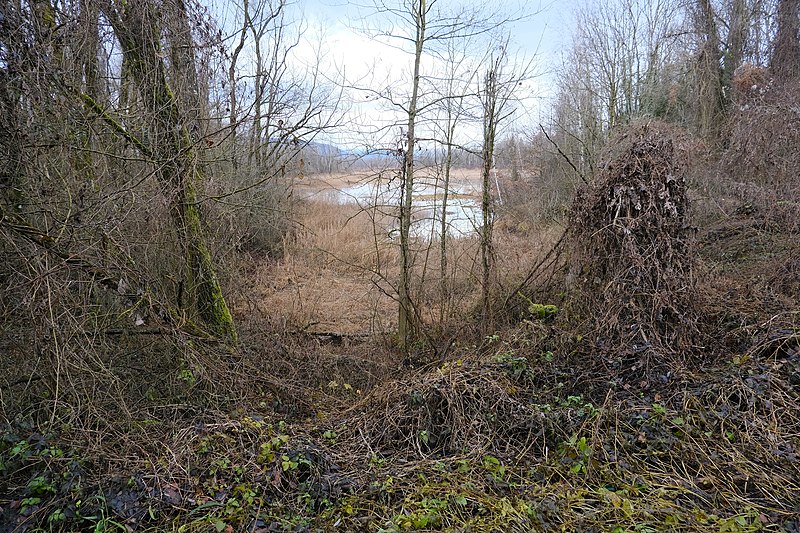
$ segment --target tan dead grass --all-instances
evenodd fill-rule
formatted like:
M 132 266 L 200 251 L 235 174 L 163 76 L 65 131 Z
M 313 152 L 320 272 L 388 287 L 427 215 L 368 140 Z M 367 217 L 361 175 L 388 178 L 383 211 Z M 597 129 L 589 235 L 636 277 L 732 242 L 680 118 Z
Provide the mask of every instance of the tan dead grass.
M 380 278 L 371 273 L 380 271 L 383 261 L 388 266 L 397 262 L 391 251 L 378 255 L 374 252 L 376 245 L 380 247 L 380 238 L 376 236 L 370 214 L 354 206 L 312 201 L 305 203 L 299 215 L 300 228 L 284 243 L 283 259 L 278 264 L 264 264 L 258 268 L 253 281 L 259 308 L 291 331 L 334 331 L 342 333 L 374 333 L 383 329 L 378 317 L 388 316 L 392 300 L 375 288 Z
M 399 250 L 397 241 L 389 236 L 394 218 L 375 209 L 364 209 L 356 205 L 338 203 L 333 196 L 326 199 L 305 200 L 298 213 L 298 229 L 285 241 L 283 257 L 278 263 L 260 265 L 253 274 L 253 299 L 257 308 L 285 330 L 353 334 L 389 333 L 396 328 L 397 305 L 394 299 L 396 281 L 399 277 Z M 413 288 L 419 316 L 426 324 L 437 324 L 443 316 L 452 326 L 469 318 L 476 308 L 480 291 L 479 248 L 477 238 L 466 237 L 448 241 L 447 297 L 443 298 L 440 243 L 420 240 L 411 244 L 414 266 Z M 514 219 L 505 223 L 502 214 L 495 236 L 496 271 L 503 275 L 497 279 L 498 293 L 508 292 L 526 277 L 528 269 L 557 240 L 559 228 L 537 228 L 531 223 Z M 362 183 L 369 175 L 319 177 L 318 186 Z M 480 177 L 475 170 L 461 173 L 462 179 Z
M 320 174 L 308 176 L 298 180 L 295 186 L 300 189 L 312 191 L 337 190 L 367 182 L 375 178 L 375 174 L 368 172 L 353 172 L 341 174 Z

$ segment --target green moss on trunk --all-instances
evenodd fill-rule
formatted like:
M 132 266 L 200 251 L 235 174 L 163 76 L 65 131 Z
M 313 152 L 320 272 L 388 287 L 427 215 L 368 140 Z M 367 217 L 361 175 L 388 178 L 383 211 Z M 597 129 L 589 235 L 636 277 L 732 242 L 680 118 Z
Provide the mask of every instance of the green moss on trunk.
M 235 342 L 237 337 L 232 315 L 224 298 L 214 265 L 211 253 L 205 241 L 202 231 L 200 216 L 195 200 L 195 194 L 193 186 L 189 182 L 186 186 L 186 200 L 192 200 L 184 204 L 185 210 L 184 217 L 186 236 L 186 247 L 188 271 L 188 285 L 194 300 L 198 315 L 208 331 L 216 337 L 228 339 Z
M 200 326 L 213 336 L 232 342 L 236 342 L 236 332 L 232 316 L 223 295 L 212 257 L 203 232 L 195 187 L 195 183 L 203 179 L 203 173 L 196 160 L 195 147 L 187 130 L 174 93 L 170 88 L 161 51 L 159 14 L 149 2 L 126 3 L 118 10 L 110 10 L 107 14 L 115 29 L 123 50 L 125 60 L 138 87 L 142 103 L 153 118 L 153 137 L 149 146 L 134 143 L 145 154 L 152 158 L 156 165 L 155 173 L 167 196 L 170 208 L 170 216 L 186 259 L 186 290 L 190 319 L 199 319 Z M 120 133 L 126 131 L 111 120 L 106 113 L 101 113 L 104 120 Z M 84 97 L 85 103 L 96 110 L 100 107 L 89 98 Z

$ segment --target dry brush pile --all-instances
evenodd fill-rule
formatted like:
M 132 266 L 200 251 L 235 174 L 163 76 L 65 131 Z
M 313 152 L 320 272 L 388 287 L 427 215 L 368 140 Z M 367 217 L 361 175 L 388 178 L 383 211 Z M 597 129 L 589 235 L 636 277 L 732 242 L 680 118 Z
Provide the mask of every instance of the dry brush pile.
M 613 151 L 594 182 L 579 192 L 570 212 L 566 233 L 558 251 L 563 263 L 564 308 L 560 320 L 575 327 L 577 333 L 590 340 L 594 350 L 611 358 L 626 358 L 634 362 L 633 371 L 649 364 L 669 364 L 702 357 L 703 336 L 699 326 L 701 313 L 697 306 L 696 255 L 694 243 L 695 229 L 691 227 L 685 165 L 679 138 L 668 131 L 645 125 L 630 130 L 615 141 Z

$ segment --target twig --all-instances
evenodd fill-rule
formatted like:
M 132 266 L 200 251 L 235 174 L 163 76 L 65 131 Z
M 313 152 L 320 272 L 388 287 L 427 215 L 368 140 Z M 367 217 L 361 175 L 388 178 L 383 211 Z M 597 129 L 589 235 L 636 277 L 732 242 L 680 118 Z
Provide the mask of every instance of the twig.
M 91 110 L 111 128 L 132 144 L 136 146 L 142 154 L 152 159 L 152 153 L 148 147 L 137 137 L 128 131 L 120 122 L 110 115 L 110 113 L 101 106 L 92 98 L 88 95 L 80 92 L 80 96 L 87 108 Z
M 135 308 L 143 300 L 149 300 L 147 293 L 132 292 L 126 293 L 120 293 L 120 287 L 127 285 L 122 277 L 82 257 L 67 252 L 59 247 L 57 239 L 45 232 L 29 224 L 22 216 L 6 212 L 0 205 L 0 227 L 5 227 L 63 261 L 65 265 L 77 268 L 91 275 L 96 282 L 131 302 Z M 168 324 L 188 334 L 212 343 L 216 342 L 214 338 L 191 321 L 182 320 L 180 312 L 165 304 L 156 305 L 152 301 L 148 301 L 149 306 L 157 310 L 156 314 L 163 317 Z
M 505 308 L 512 299 L 524 289 L 537 273 L 542 265 L 558 250 L 560 249 L 566 235 L 565 231 L 556 243 L 546 255 L 531 269 L 529 273 L 523 281 L 505 298 L 503 306 Z
M 587 186 L 589 185 L 588 181 L 582 173 L 578 169 L 568 156 L 562 151 L 558 145 L 549 135 L 543 126 L 544 125 L 539 124 L 540 128 L 544 135 L 547 140 L 555 147 L 558 152 L 566 161 Z

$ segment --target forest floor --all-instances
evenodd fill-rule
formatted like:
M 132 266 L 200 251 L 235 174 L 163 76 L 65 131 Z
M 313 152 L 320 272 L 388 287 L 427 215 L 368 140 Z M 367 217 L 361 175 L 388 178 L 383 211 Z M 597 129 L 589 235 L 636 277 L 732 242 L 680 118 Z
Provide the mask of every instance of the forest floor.
M 390 338 L 395 310 L 387 280 L 398 265 L 388 246 L 377 255 L 364 252 L 377 242 L 367 229 L 372 219 L 339 206 L 310 202 L 300 230 L 279 261 L 253 263 L 233 303 L 240 326 L 241 348 L 235 357 L 182 341 L 175 361 L 151 372 L 165 380 L 121 393 L 124 403 L 97 388 L 95 402 L 64 414 L 27 412 L 5 424 L 0 437 L 0 531 L 381 531 L 527 532 L 532 531 L 654 532 L 659 531 L 800 531 L 800 269 L 797 240 L 748 209 L 706 210 L 697 239 L 700 320 L 706 321 L 715 349 L 699 346 L 679 364 L 595 353 L 600 340 L 581 337 L 556 318 L 521 314 L 487 337 L 456 321 L 442 335 L 447 338 L 418 361 L 401 361 Z M 506 291 L 524 278 L 530 265 L 545 257 L 562 231 L 558 226 L 524 227 L 514 221 L 498 237 Z M 473 263 L 454 260 L 460 270 L 446 314 L 468 316 L 476 301 Z M 421 288 L 428 318 L 439 316 L 437 284 Z M 476 243 L 468 241 L 453 246 L 454 257 L 470 257 Z M 152 340 L 131 350 L 173 353 Z

